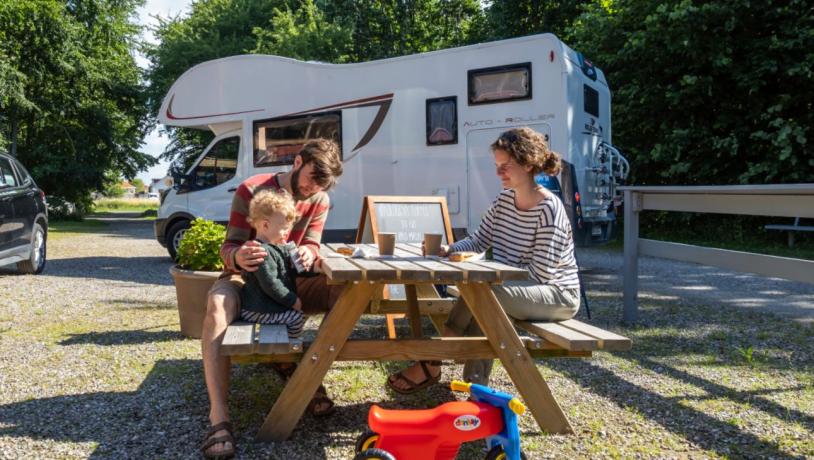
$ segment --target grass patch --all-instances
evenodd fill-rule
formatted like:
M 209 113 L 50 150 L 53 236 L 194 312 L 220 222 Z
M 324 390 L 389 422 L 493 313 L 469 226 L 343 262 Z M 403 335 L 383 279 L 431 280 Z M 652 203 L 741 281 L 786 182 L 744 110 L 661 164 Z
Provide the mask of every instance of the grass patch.
M 48 227 L 49 239 L 58 238 L 62 238 L 70 236 L 75 236 L 88 233 L 94 233 L 103 232 L 108 227 L 108 223 L 96 220 L 91 220 L 87 219 L 82 221 L 64 220 L 66 221 L 50 221 Z
M 93 212 L 97 213 L 110 212 L 141 212 L 150 210 L 157 211 L 160 203 L 154 199 L 145 199 L 102 198 L 93 202 Z

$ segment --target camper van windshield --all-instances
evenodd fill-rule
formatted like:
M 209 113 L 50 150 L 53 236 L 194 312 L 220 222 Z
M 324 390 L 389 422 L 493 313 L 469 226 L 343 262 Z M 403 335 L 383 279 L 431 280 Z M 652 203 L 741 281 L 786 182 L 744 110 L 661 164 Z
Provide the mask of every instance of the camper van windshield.
M 341 146 L 341 113 L 335 112 L 307 116 L 283 119 L 263 120 L 254 123 L 254 163 L 256 167 L 292 164 L 296 155 L 308 141 L 319 138 L 333 139 Z

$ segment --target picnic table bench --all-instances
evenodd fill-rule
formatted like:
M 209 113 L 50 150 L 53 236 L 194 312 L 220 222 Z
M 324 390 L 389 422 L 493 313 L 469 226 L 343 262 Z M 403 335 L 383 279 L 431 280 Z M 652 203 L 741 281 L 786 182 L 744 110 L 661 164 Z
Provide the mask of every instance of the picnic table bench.
M 793 249 L 795 242 L 795 237 L 794 232 L 799 231 L 814 232 L 814 226 L 800 225 L 800 217 L 796 217 L 792 225 L 776 224 L 765 225 L 763 229 L 769 230 L 788 231 L 788 247 Z
M 261 440 L 284 440 L 290 435 L 332 362 L 336 360 L 370 361 L 381 360 L 433 360 L 500 359 L 540 427 L 551 433 L 572 433 L 573 429 L 535 365 L 533 358 L 568 357 L 590 357 L 594 350 L 630 350 L 631 339 L 575 320 L 552 323 L 544 322 L 512 321 L 505 313 L 489 286 L 505 281 L 528 279 L 528 271 L 491 261 L 455 262 L 422 257 L 418 245 L 398 244 L 395 256 L 371 259 L 352 259 L 335 252 L 342 243 L 323 246 L 323 268 L 331 284 L 345 284 L 345 289 L 334 307 L 325 317 L 313 341 L 289 340 L 285 326 L 255 324 L 238 321 L 229 326 L 222 341 L 221 354 L 230 356 L 235 363 L 268 362 L 298 362 L 299 366 L 274 404 L 257 436 Z M 430 295 L 435 284 L 455 285 L 484 332 L 485 337 L 422 337 L 421 314 L 428 315 L 436 325 L 451 307 L 450 300 Z M 363 313 L 380 313 L 407 312 L 413 337 L 390 339 L 347 339 Z M 405 299 L 390 300 L 381 298 L 384 286 L 390 284 L 405 285 Z M 521 338 L 516 329 L 526 331 Z

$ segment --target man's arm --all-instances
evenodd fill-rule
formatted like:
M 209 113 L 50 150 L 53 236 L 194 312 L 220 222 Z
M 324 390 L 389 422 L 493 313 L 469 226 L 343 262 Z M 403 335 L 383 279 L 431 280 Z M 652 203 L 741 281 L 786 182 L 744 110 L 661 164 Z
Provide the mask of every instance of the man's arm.
M 238 188 L 233 197 L 229 222 L 227 227 L 225 240 L 220 249 L 220 255 L 223 262 L 225 271 L 239 272 L 241 268 L 250 270 L 261 263 L 266 254 L 264 250 L 262 253 L 256 251 L 257 245 L 248 245 L 243 252 L 237 252 L 246 245 L 251 236 L 251 227 L 247 220 L 249 203 L 253 195 L 244 181 Z
M 309 211 L 309 215 L 310 219 L 298 244 L 298 249 L 301 257 L 305 263 L 307 270 L 319 256 L 320 242 L 330 207 L 330 200 L 327 193 L 321 193 L 320 199 L 313 203 Z

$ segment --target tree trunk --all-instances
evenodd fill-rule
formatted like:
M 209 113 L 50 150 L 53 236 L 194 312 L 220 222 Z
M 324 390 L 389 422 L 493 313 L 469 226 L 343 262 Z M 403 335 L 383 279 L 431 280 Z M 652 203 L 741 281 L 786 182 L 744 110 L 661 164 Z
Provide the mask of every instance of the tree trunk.
M 19 124 L 16 117 L 12 116 L 11 121 L 11 137 L 10 156 L 17 158 L 17 140 L 19 128 Z

